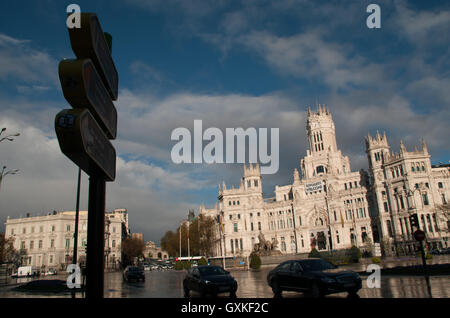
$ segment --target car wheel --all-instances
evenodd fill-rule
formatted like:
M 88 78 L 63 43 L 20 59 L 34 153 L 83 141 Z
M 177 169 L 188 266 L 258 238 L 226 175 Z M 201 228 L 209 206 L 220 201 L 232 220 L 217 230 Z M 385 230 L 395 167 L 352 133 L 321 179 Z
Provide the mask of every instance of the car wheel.
M 352 291 L 348 291 L 348 293 L 347 298 L 350 299 L 359 299 L 360 297 L 357 293 L 357 291 L 351 290 Z
M 234 291 L 232 292 L 230 292 L 230 298 L 234 298 L 232 299 L 236 298 L 236 292 Z
M 313 283 L 313 285 L 311 287 L 310 293 L 311 297 L 316 298 L 320 298 L 324 296 L 322 291 L 321 291 L 320 287 L 317 283 Z
M 188 288 L 184 287 L 184 297 L 187 298 L 190 296 L 190 290 Z
M 278 298 L 282 296 L 282 290 L 280 288 L 279 284 L 278 279 L 274 278 L 271 282 L 272 291 L 273 291 L 275 299 L 276 298 Z

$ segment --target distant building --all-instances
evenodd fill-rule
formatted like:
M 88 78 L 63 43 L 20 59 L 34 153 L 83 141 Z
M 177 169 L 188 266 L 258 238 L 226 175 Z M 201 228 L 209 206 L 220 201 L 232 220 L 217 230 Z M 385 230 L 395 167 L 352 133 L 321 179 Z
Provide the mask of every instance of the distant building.
M 187 220 L 189 221 L 187 222 L 193 222 L 195 219 L 195 213 L 193 209 L 189 209 L 188 216 Z
M 167 252 L 162 250 L 159 246 L 158 248 L 155 243 L 151 241 L 149 241 L 145 243 L 144 256 L 146 258 L 150 258 L 157 259 L 155 258 L 162 259 L 168 259 L 169 256 Z
M 142 241 L 144 241 L 144 237 L 143 233 L 131 233 L 131 239 L 138 239 Z
M 23 251 L 22 264 L 29 265 L 46 269 L 51 268 L 62 269 L 72 262 L 73 253 L 75 218 L 75 211 L 67 211 L 57 212 L 55 211 L 43 216 L 32 216 L 29 214 L 23 218 L 7 218 L 5 225 L 5 236 L 14 238 L 14 249 Z M 126 209 L 117 209 L 113 211 L 105 213 L 105 267 L 110 268 L 117 267 L 120 263 L 122 258 L 121 251 L 121 244 L 123 239 L 129 236 L 128 215 Z M 87 229 L 87 211 L 80 211 L 79 216 L 77 257 L 78 263 L 84 263 L 86 259 Z

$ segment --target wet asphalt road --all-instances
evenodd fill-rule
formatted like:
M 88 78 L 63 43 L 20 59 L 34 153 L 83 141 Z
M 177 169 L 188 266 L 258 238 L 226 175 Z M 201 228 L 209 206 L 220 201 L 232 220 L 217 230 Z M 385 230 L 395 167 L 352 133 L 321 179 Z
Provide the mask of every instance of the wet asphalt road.
M 146 271 L 146 282 L 128 283 L 123 281 L 121 272 L 113 272 L 105 273 L 105 281 L 104 294 L 105 298 L 183 298 L 182 282 L 186 271 L 167 270 L 169 271 Z M 361 276 L 363 283 L 363 287 L 358 293 L 361 298 L 450 298 L 450 276 L 430 276 L 428 280 L 422 276 L 393 276 L 381 275 L 381 288 L 368 288 L 366 281 L 367 276 Z M 267 274 L 276 265 L 264 267 L 258 272 L 239 270 L 231 270 L 231 274 L 235 277 L 238 283 L 237 298 L 273 298 L 273 293 L 266 281 Z M 41 297 L 71 297 L 71 295 L 25 293 L 12 290 L 13 286 L 0 286 L 0 298 Z M 391 260 L 383 264 L 383 267 L 406 266 L 421 263 L 417 258 L 403 258 L 399 260 Z M 361 272 L 365 271 L 367 264 L 359 263 L 345 266 L 341 268 Z M 435 256 L 429 263 L 437 264 L 450 262 L 450 255 Z M 284 292 L 282 297 L 303 297 L 302 293 Z M 66 279 L 66 274 L 57 276 L 45 277 L 40 279 Z M 347 297 L 346 292 L 326 297 Z M 191 293 L 193 297 L 199 297 L 199 294 Z M 229 297 L 225 294 L 218 297 Z M 28 279 L 22 279 L 22 283 Z M 81 293 L 76 297 L 82 297 Z
M 377 289 L 372 289 L 368 288 L 365 280 L 366 277 L 362 277 L 363 281 L 363 287 L 358 293 L 361 298 L 429 298 L 431 293 L 431 297 L 436 298 L 446 298 L 450 297 L 450 276 L 436 276 L 430 277 L 428 286 L 425 277 L 399 276 L 382 277 L 381 278 L 381 288 Z M 185 275 L 184 272 L 171 271 L 159 272 L 146 272 L 146 282 L 130 283 L 123 282 L 120 273 L 110 273 L 107 283 L 105 285 L 105 297 L 121 298 L 124 297 L 145 297 L 178 298 L 183 297 L 182 281 Z M 238 283 L 237 298 L 272 298 L 273 294 L 271 288 L 267 285 L 266 278 L 267 274 L 271 268 L 263 268 L 260 272 L 242 271 L 230 271 Z M 302 293 L 288 292 L 284 292 L 282 296 L 288 298 L 297 297 L 304 297 Z M 340 293 L 326 297 L 347 297 L 347 293 Z M 198 294 L 192 293 L 192 297 L 199 297 Z M 218 297 L 228 297 L 228 294 L 223 294 Z
M 130 283 L 124 282 L 120 272 L 105 273 L 105 287 L 104 292 L 105 298 L 183 298 L 182 282 L 185 275 L 184 271 L 171 271 L 146 271 L 146 282 L 136 282 Z M 363 287 L 358 293 L 361 298 L 450 298 L 450 276 L 431 276 L 428 283 L 424 276 L 381 276 L 381 288 L 367 288 L 366 277 L 362 275 Z M 235 270 L 230 272 L 238 282 L 237 298 L 272 298 L 273 294 L 266 281 L 267 274 L 273 267 L 266 267 L 257 272 Z M 71 297 L 71 295 L 26 293 L 14 291 L 9 287 L 0 287 L 0 298 L 21 297 Z M 283 297 L 287 298 L 304 297 L 302 293 L 284 292 Z M 326 296 L 340 298 L 347 297 L 346 293 Z M 195 293 L 191 293 L 193 298 L 200 297 Z M 55 276 L 52 278 L 66 279 L 62 276 Z M 226 293 L 218 297 L 229 297 Z M 79 293 L 76 297 L 83 297 Z

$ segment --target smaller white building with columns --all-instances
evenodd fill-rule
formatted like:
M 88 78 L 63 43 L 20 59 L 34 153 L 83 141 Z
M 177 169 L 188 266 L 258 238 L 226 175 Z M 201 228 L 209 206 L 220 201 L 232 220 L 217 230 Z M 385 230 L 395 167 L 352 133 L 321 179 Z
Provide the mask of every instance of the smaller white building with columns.
M 5 237 L 14 239 L 14 248 L 23 253 L 22 260 L 22 264 L 45 269 L 53 268 L 58 270 L 63 268 L 72 262 L 74 243 L 75 215 L 75 211 L 54 211 L 46 215 L 34 216 L 27 214 L 26 217 L 16 218 L 7 218 L 5 225 Z M 128 220 L 128 214 L 126 209 L 117 209 L 113 211 L 105 213 L 105 268 L 112 268 L 117 267 L 121 260 L 121 244 L 122 240 L 129 235 Z M 79 263 L 85 262 L 86 256 L 87 232 L 87 211 L 80 211 L 79 216 L 77 258 Z
M 429 249 L 438 249 L 448 247 L 450 234 L 448 225 L 449 221 L 443 212 L 439 207 L 447 204 L 450 193 L 450 164 L 432 165 L 426 143 L 424 139 L 420 149 L 416 146 L 413 151 L 408 151 L 401 140 L 398 154 L 391 151 L 386 135 L 377 133 L 375 137 L 368 135 L 366 139 L 366 152 L 368 157 L 371 182 L 371 190 L 375 201 L 373 218 L 375 226 L 375 236 L 388 244 L 391 253 L 407 254 L 414 252 L 416 242 L 413 236 L 409 216 L 417 213 L 420 229 L 426 233 L 425 243 Z

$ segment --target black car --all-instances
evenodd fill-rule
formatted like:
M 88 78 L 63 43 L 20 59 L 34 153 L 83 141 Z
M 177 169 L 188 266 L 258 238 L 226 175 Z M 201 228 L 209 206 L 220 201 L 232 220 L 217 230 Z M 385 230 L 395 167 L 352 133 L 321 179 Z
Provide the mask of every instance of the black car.
M 145 273 L 143 269 L 139 267 L 135 266 L 127 266 L 123 272 L 123 277 L 124 281 L 138 281 L 142 280 L 144 283 L 145 279 Z
M 283 291 L 299 291 L 316 298 L 335 293 L 348 292 L 349 297 L 358 297 L 357 292 L 362 286 L 362 281 L 358 274 L 352 271 L 340 271 L 335 269 L 338 268 L 325 260 L 310 258 L 308 259 L 287 261 L 280 264 L 268 274 L 267 279 L 268 284 L 272 289 L 276 297 L 280 297 Z
M 230 274 L 230 273 L 219 266 L 212 266 L 204 265 L 189 269 L 186 276 L 183 281 L 184 295 L 188 298 L 191 290 L 198 292 L 203 297 L 208 294 L 214 297 L 220 293 L 230 293 L 230 297 L 236 297 L 236 293 L 238 286 L 236 281 Z
M 430 254 L 435 255 L 440 255 L 441 253 L 441 251 L 437 249 L 434 249 L 430 251 Z

